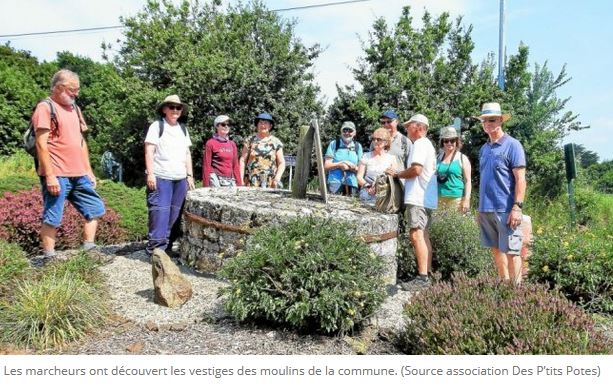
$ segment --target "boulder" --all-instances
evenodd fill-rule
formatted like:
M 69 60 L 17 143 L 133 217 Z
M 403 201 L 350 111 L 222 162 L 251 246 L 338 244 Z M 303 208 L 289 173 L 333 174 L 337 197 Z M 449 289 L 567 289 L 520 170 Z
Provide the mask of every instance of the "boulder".
M 185 302 L 191 298 L 193 293 L 191 283 L 183 277 L 179 269 L 172 261 L 168 255 L 162 249 L 155 249 L 152 256 L 152 272 L 154 288 L 154 302 L 158 304 L 166 306 L 170 308 L 177 308 L 182 306 Z

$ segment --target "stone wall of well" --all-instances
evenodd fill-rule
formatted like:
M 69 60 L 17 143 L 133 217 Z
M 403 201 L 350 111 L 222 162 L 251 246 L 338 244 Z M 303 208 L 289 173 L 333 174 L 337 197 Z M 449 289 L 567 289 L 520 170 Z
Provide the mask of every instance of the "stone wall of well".
M 329 201 L 326 205 L 315 195 L 310 195 L 304 200 L 292 199 L 289 191 L 238 187 L 236 188 L 201 188 L 188 192 L 183 220 L 184 236 L 181 240 L 181 257 L 184 262 L 202 272 L 215 273 L 221 268 L 226 260 L 231 258 L 243 248 L 251 230 L 264 225 L 281 225 L 298 216 L 312 216 L 354 224 L 353 232 L 356 237 L 376 237 L 385 236 L 390 239 L 368 243 L 370 247 L 385 263 L 384 280 L 386 284 L 395 284 L 397 267 L 396 253 L 397 243 L 398 216 L 379 213 L 351 198 L 336 196 L 329 197 Z

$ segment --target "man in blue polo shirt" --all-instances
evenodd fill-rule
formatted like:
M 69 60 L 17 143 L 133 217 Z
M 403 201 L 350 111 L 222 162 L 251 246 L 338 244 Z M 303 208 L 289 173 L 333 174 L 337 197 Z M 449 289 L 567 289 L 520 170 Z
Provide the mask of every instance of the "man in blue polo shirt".
M 354 123 L 350 121 L 345 121 L 341 127 L 341 136 L 330 143 L 325 154 L 325 160 L 324 167 L 328 174 L 328 188 L 330 193 L 335 194 L 340 194 L 348 196 L 357 196 L 359 188 L 356 174 L 358 168 L 358 164 L 363 154 L 363 150 L 361 144 L 354 140 L 356 135 L 356 128 Z
M 482 245 L 491 249 L 499 276 L 502 280 L 511 281 L 517 284 L 521 281 L 521 264 L 522 232 L 521 227 L 523 202 L 526 189 L 526 181 L 525 176 L 526 160 L 523 147 L 518 140 L 503 132 L 502 124 L 510 118 L 510 114 L 503 114 L 498 103 L 484 103 L 479 118 L 489 138 L 488 142 L 481 147 L 480 154 L 480 181 L 479 220 Z

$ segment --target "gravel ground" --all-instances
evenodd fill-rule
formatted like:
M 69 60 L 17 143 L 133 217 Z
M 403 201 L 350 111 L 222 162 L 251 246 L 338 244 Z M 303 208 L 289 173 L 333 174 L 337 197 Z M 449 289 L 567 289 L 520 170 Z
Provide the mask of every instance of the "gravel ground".
M 334 337 L 319 335 L 302 335 L 272 327 L 238 324 L 226 315 L 222 307 L 222 300 L 218 295 L 218 290 L 227 284 L 211 275 L 199 274 L 185 267 L 180 267 L 183 274 L 192 283 L 193 297 L 179 309 L 172 309 L 154 304 L 150 262 L 142 249 L 123 256 L 117 255 L 111 263 L 100 267 L 107 279 L 111 306 L 116 315 L 104 330 L 91 335 L 86 339 L 67 346 L 60 350 L 45 352 L 49 354 L 201 354 L 243 354 L 247 355 L 266 354 L 322 355 L 335 354 L 401 354 L 390 341 L 381 339 L 375 327 L 365 328 L 359 335 L 352 337 Z M 403 291 L 397 291 L 395 304 L 387 303 L 383 308 L 384 315 L 399 313 L 403 303 L 410 295 Z M 385 328 L 394 328 L 402 320 L 384 317 L 388 324 Z M 121 252 L 117 246 L 103 249 L 106 254 L 113 255 Z

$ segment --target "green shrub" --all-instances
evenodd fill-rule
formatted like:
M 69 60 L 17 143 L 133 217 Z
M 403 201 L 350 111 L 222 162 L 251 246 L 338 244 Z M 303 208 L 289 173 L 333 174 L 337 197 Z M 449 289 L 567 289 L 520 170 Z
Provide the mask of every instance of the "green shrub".
M 13 281 L 25 275 L 29 271 L 30 265 L 24 251 L 16 244 L 10 243 L 0 239 L 0 298 L 5 293 L 7 288 L 11 285 Z
M 4 196 L 4 194 L 8 192 L 15 193 L 21 191 L 25 191 L 30 190 L 34 187 L 40 188 L 40 183 L 38 177 L 32 176 L 12 175 L 14 176 L 10 176 L 4 177 L 0 179 L 0 197 Z
M 454 211 L 450 212 L 435 212 L 429 232 L 433 251 L 433 270 L 441 275 L 444 280 L 448 280 L 456 272 L 462 272 L 472 277 L 485 272 L 493 272 L 493 260 L 488 249 L 481 246 L 480 241 L 479 228 L 473 216 L 466 216 Z M 404 278 L 416 275 L 417 270 L 414 251 L 407 234 L 408 230 L 399 237 L 398 257 L 399 261 L 399 276 Z
M 230 281 L 230 286 L 223 291 L 228 297 L 226 304 L 227 311 L 240 321 L 250 320 L 261 320 L 302 330 L 344 334 L 350 331 L 360 323 L 373 314 L 384 298 L 382 279 L 382 262 L 365 244 L 350 235 L 347 225 L 307 218 L 298 218 L 281 227 L 260 228 L 248 242 L 246 249 L 226 264 L 221 275 Z
M 100 180 L 97 189 L 98 193 L 104 198 L 108 206 L 116 211 L 121 216 L 120 225 L 128 234 L 129 240 L 138 241 L 146 239 L 148 230 L 148 211 L 146 203 L 146 197 L 145 188 L 137 189 L 128 187 L 122 183 L 117 183 L 110 180 Z
M 60 277 L 67 275 L 75 279 L 78 279 L 83 281 L 92 287 L 101 290 L 104 288 L 104 278 L 97 268 L 101 265 L 88 256 L 87 252 L 83 251 L 79 251 L 76 255 L 65 261 L 55 261 L 49 264 L 44 267 L 44 275 L 51 275 L 56 277 Z
M 19 282 L 14 292 L 10 298 L 0 304 L 0 336 L 4 342 L 20 346 L 31 347 L 42 349 L 59 346 L 71 341 L 81 338 L 90 330 L 104 323 L 108 313 L 104 295 L 79 277 L 75 277 L 66 271 L 61 275 L 53 270 L 36 280 Z
M 34 167 L 34 161 L 32 157 L 23 150 L 19 150 L 9 156 L 0 156 L 0 180 L 9 177 L 15 176 L 26 177 L 32 179 L 38 179 Z
M 529 278 L 535 281 L 546 283 L 552 288 L 557 287 L 570 299 L 578 303 L 589 311 L 613 314 L 613 235 L 607 232 L 587 229 L 582 231 L 572 230 L 564 226 L 549 229 L 539 225 L 535 230 L 534 252 L 530 260 Z
M 499 282 L 492 277 L 469 278 L 457 275 L 452 282 L 441 282 L 414 296 L 405 308 L 407 327 L 400 337 L 399 342 L 404 352 L 412 354 L 584 354 L 609 353 L 611 346 L 601 332 L 597 331 L 591 318 L 582 310 L 557 293 L 549 291 L 545 286 L 531 283 L 524 283 L 518 287 Z

